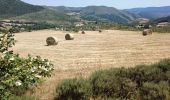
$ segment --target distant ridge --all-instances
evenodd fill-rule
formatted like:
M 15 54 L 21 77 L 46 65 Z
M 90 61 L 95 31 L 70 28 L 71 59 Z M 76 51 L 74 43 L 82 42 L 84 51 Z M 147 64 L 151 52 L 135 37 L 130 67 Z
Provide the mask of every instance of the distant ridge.
M 68 7 L 61 6 L 57 7 L 48 7 L 51 9 L 58 10 L 56 11 L 61 11 L 66 13 L 75 12 L 80 14 L 82 19 L 89 20 L 103 20 L 111 22 L 122 23 L 128 23 L 128 22 L 133 20 L 139 17 L 138 15 L 134 14 L 131 13 L 123 10 L 119 10 L 113 7 L 99 6 L 95 6 L 79 7 Z
M 132 22 L 137 19 L 140 18 L 156 19 L 159 18 L 163 17 L 170 16 L 170 6 L 162 7 L 155 7 L 141 8 L 137 8 L 122 10 L 117 9 L 113 7 L 101 6 L 97 6 L 77 7 L 70 7 L 60 6 L 56 7 L 46 6 L 38 6 L 29 4 L 24 2 L 20 0 L 0 0 L 0 19 L 5 19 L 18 20 L 29 21 L 40 22 L 44 21 L 52 23 L 63 24 L 73 24 L 74 22 L 87 21 L 101 21 L 108 22 L 125 24 L 126 23 Z
M 137 14 L 145 18 L 151 19 L 155 19 L 163 17 L 170 16 L 170 6 L 166 6 L 162 7 L 154 7 L 140 8 L 126 9 L 126 11 L 130 11 L 129 12 Z
M 164 17 L 154 20 L 155 23 L 165 22 L 169 22 L 170 24 L 170 16 L 166 16 L 168 17 Z

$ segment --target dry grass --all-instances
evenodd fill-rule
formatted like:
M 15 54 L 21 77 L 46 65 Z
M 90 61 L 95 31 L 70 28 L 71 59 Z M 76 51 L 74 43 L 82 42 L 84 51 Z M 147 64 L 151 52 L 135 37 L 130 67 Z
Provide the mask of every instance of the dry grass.
M 155 33 L 146 37 L 142 37 L 142 32 L 121 31 L 113 30 L 108 30 L 101 33 L 97 31 L 93 32 L 89 31 L 86 31 L 86 35 L 81 34 L 74 34 L 75 40 L 73 41 L 66 41 L 64 37 L 65 37 L 65 33 L 60 31 L 44 30 L 42 31 L 28 32 L 16 34 L 17 42 L 15 48 L 14 46 L 14 51 L 21 54 L 23 56 L 27 56 L 29 52 L 33 56 L 39 55 L 43 57 L 51 60 L 55 66 L 55 70 L 54 75 L 45 82 L 37 87 L 33 93 L 29 92 L 28 95 L 33 95 L 39 97 L 44 100 L 50 100 L 54 97 L 55 93 L 55 88 L 58 82 L 66 78 L 70 78 L 80 76 L 86 77 L 92 72 L 99 69 L 103 69 L 113 67 L 119 67 L 123 66 L 127 67 L 132 66 L 139 64 L 147 64 L 156 62 L 161 59 L 170 57 L 170 34 L 159 34 Z M 60 41 L 58 45 L 50 47 L 46 46 L 46 40 L 45 42 L 47 36 L 53 36 L 57 37 Z

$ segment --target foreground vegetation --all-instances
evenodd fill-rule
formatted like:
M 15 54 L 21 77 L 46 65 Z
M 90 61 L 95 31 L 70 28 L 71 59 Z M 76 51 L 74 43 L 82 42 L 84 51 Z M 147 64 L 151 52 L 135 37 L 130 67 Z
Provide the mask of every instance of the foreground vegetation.
M 20 54 L 14 54 L 11 48 L 15 43 L 14 35 L 7 30 L 1 28 L 0 31 L 0 72 L 1 72 L 0 75 L 0 100 L 7 100 L 12 97 L 15 96 L 21 96 L 29 89 L 34 86 L 36 86 L 36 84 L 42 81 L 44 77 L 48 77 L 52 75 L 51 74 L 53 70 L 53 65 L 46 59 L 42 59 L 42 58 L 38 56 L 36 57 L 31 57 L 29 54 L 28 58 L 23 58 L 18 55 Z
M 56 96 L 56 100 L 79 100 L 100 99 L 121 100 L 169 100 L 170 98 L 170 59 L 164 59 L 157 63 L 150 65 L 139 65 L 133 68 L 127 68 L 129 69 L 123 68 L 113 68 L 108 70 L 104 70 L 98 71 L 93 74 L 87 79 L 82 78 L 68 79 L 61 82 L 59 86 L 57 86 L 56 90 L 57 94 Z

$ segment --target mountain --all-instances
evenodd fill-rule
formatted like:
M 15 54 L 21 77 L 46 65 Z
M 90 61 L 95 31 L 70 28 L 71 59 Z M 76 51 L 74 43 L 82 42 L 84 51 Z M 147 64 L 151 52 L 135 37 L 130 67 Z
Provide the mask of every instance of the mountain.
M 58 6 L 44 6 L 47 8 L 58 11 L 66 13 L 76 12 L 80 12 L 81 11 L 83 7 L 72 7 Z
M 31 22 L 43 22 L 45 21 L 49 23 L 58 24 L 69 24 L 70 21 L 76 21 L 74 17 L 69 16 L 64 13 L 56 11 L 54 11 L 50 9 L 44 9 L 44 10 L 37 12 L 25 14 L 24 15 L 10 18 L 12 20 L 28 21 Z
M 59 23 L 65 24 L 69 24 L 68 21 L 73 21 L 76 19 L 72 17 L 71 17 L 66 14 L 65 13 L 53 10 L 50 9 L 42 6 L 38 6 L 29 4 L 24 2 L 20 0 L 0 0 L 0 19 L 6 19 L 15 20 L 24 21 L 39 22 L 43 22 L 45 21 L 50 23 L 61 24 Z
M 101 6 L 95 6 L 79 7 L 68 7 L 60 6 L 58 7 L 49 7 L 49 8 L 57 11 L 61 11 L 67 13 L 79 13 L 81 18 L 85 20 L 90 20 L 95 21 L 100 20 L 112 22 L 121 23 L 128 23 L 128 22 L 133 20 L 140 17 L 137 15 L 124 10 L 119 10 L 115 8 L 111 7 Z
M 153 22 L 157 23 L 164 22 L 169 22 L 170 24 L 170 16 L 166 16 L 168 17 L 164 17 L 157 19 L 156 18 Z
M 0 0 L 0 19 L 23 20 L 21 21 L 35 21 L 37 22 L 42 21 L 46 21 L 52 23 L 58 23 L 58 24 L 62 23 L 66 23 L 68 24 L 80 21 L 80 20 L 95 21 L 103 21 L 119 23 L 127 23 L 134 20 L 140 16 L 137 15 L 124 10 L 119 10 L 115 8 L 111 7 L 101 6 L 96 6 L 78 7 L 67 7 L 61 6 L 57 7 L 39 6 L 29 4 L 24 2 L 20 0 Z
M 58 6 L 59 7 L 42 6 L 32 5 L 24 2 L 20 0 L 0 0 L 0 19 L 22 20 L 25 21 L 38 21 L 36 22 L 42 21 L 46 21 L 52 23 L 65 24 L 65 23 L 69 24 L 80 21 L 80 20 L 93 21 L 104 21 L 118 23 L 127 23 L 135 20 L 142 17 L 145 18 L 151 19 L 155 19 L 163 17 L 170 16 L 170 6 L 162 7 L 155 7 L 141 8 L 137 8 L 121 10 L 117 9 L 113 7 L 99 6 L 76 7 L 72 7 Z
M 25 3 L 20 0 L 0 0 L 0 17 L 3 18 L 8 18 L 18 16 L 25 14 L 36 12 L 40 11 L 44 9 L 45 8 L 40 6 L 36 6 L 29 4 Z
M 170 6 L 166 6 L 162 7 L 154 7 L 140 8 L 126 9 L 126 11 L 130 11 L 129 12 L 137 14 L 142 17 L 150 19 L 155 19 L 163 17 L 170 16 Z

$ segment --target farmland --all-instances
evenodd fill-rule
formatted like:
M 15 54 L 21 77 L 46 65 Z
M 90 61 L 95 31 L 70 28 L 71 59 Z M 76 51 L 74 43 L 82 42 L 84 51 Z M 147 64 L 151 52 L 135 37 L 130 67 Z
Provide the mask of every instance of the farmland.
M 67 32 L 50 30 L 40 30 L 42 31 L 25 32 L 15 34 L 17 42 L 13 49 L 17 53 L 21 54 L 21 56 L 25 57 L 29 54 L 36 56 L 38 55 L 44 58 L 47 58 L 54 64 L 55 70 L 51 78 L 46 81 L 38 86 L 33 93 L 28 91 L 27 95 L 32 95 L 38 97 L 41 99 L 52 99 L 55 94 L 55 88 L 58 82 L 62 80 L 67 78 L 71 78 L 80 76 L 87 77 L 93 72 L 100 69 L 107 69 L 113 67 L 129 67 L 140 64 L 150 64 L 158 61 L 161 59 L 170 57 L 170 34 L 165 34 L 153 33 L 153 35 L 146 36 L 142 36 L 141 32 L 122 31 L 114 30 L 104 30 L 101 34 L 97 31 L 86 31 L 86 34 L 77 33 L 73 33 L 75 38 L 74 40 L 67 41 L 63 38 Z M 58 38 L 59 44 L 55 46 L 46 46 L 46 38 L 50 36 L 54 36 Z

